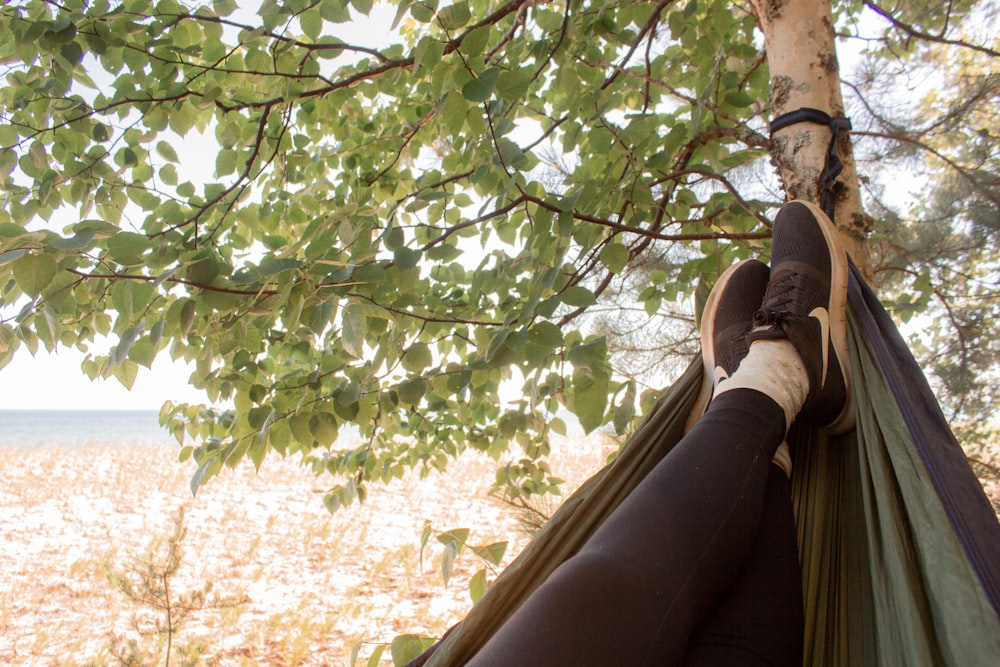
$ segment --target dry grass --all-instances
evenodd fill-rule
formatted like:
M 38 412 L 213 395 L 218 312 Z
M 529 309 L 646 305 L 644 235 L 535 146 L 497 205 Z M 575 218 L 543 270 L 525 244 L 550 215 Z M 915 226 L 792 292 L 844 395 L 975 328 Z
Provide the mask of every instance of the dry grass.
M 173 585 L 180 592 L 199 589 L 211 581 L 215 595 L 247 597 L 247 603 L 234 608 L 198 611 L 177 635 L 179 644 L 202 651 L 199 665 L 346 665 L 352 648 L 362 641 L 361 657 L 403 632 L 437 636 L 462 617 L 471 604 L 466 582 L 483 564 L 466 551 L 457 559 L 450 584 L 445 588 L 439 567 L 442 546 L 432 539 L 420 564 L 420 536 L 426 520 L 438 531 L 469 527 L 474 545 L 509 540 L 507 562 L 526 542 L 515 510 L 486 496 L 495 464 L 471 454 L 453 464 L 453 473 L 372 489 L 368 502 L 330 514 L 323 508 L 320 481 L 291 461 L 267 460 L 259 476 L 249 466 L 222 473 L 192 497 L 187 485 L 193 468 L 176 462 L 176 449 L 141 446 L 94 446 L 78 449 L 3 449 L 0 457 L 0 664 L 21 665 L 117 664 L 108 651 L 110 636 L 136 637 L 130 621 L 138 611 L 107 579 L 107 568 L 125 569 L 139 557 L 163 551 L 180 507 L 185 509 L 184 561 Z M 552 470 L 575 485 L 602 465 L 606 448 L 589 440 L 563 444 Z

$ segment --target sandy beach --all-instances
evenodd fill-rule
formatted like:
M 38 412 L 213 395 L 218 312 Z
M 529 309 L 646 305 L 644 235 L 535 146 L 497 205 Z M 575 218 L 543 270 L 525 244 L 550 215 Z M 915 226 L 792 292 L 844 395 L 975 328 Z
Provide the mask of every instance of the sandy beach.
M 322 504 L 322 491 L 333 479 L 316 478 L 293 460 L 267 459 L 259 475 L 250 465 L 224 471 L 192 497 L 189 486 L 193 464 L 176 462 L 176 446 L 92 445 L 81 447 L 0 447 L 0 665 L 120 665 L 119 654 L 131 639 L 146 664 L 164 664 L 165 647 L 161 637 L 140 634 L 135 628 L 149 628 L 163 613 L 128 600 L 109 580 L 108 573 L 140 570 L 143 562 L 163 560 L 180 511 L 184 511 L 181 565 L 171 582 L 173 596 L 207 590 L 208 608 L 193 612 L 174 634 L 172 655 L 199 665 L 352 665 L 365 665 L 374 651 L 401 633 L 438 637 L 472 606 L 467 583 L 484 563 L 466 550 L 458 557 L 448 586 L 441 575 L 442 544 L 431 537 L 421 559 L 420 538 L 427 521 L 435 534 L 457 528 L 470 528 L 470 545 L 507 541 L 506 564 L 528 540 L 517 510 L 487 496 L 496 465 L 485 457 L 469 454 L 454 463 L 451 472 L 371 487 L 368 501 L 329 514 Z M 614 445 L 597 437 L 555 443 L 552 472 L 567 480 L 567 493 L 601 466 Z M 985 483 L 995 507 L 1000 507 L 1000 490 L 995 477 Z M 379 664 L 391 664 L 388 649 Z
M 172 583 L 177 595 L 211 586 L 207 600 L 245 603 L 195 612 L 177 631 L 173 642 L 203 665 L 345 665 L 356 646 L 360 665 L 380 645 L 405 632 L 437 637 L 471 607 L 467 582 L 484 563 L 466 550 L 456 561 L 450 582 L 445 586 L 440 569 L 443 546 L 432 536 L 421 560 L 420 537 L 427 520 L 437 532 L 469 527 L 471 545 L 509 541 L 505 563 L 525 544 L 526 536 L 515 509 L 487 496 L 496 465 L 484 457 L 469 454 L 454 464 L 453 473 L 371 487 L 368 502 L 329 514 L 322 504 L 322 490 L 332 479 L 318 479 L 291 460 L 267 459 L 259 475 L 249 466 L 224 471 L 192 497 L 188 484 L 194 467 L 176 462 L 176 447 L 90 446 L 79 448 L 7 448 L 0 451 L 0 665 L 119 665 L 110 649 L 114 637 L 120 646 L 130 638 L 151 657 L 163 649 L 154 636 L 140 636 L 133 626 L 148 627 L 158 614 L 129 600 L 108 581 L 107 570 L 122 571 L 165 556 L 179 510 L 184 509 L 187 532 L 181 543 L 183 561 Z M 608 446 L 588 440 L 563 445 L 561 476 L 577 484 L 602 464 Z

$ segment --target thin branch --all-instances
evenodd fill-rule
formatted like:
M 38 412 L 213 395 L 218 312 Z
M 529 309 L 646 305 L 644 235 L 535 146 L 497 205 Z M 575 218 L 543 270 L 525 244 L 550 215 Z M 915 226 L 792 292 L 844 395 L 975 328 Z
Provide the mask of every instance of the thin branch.
M 664 241 L 730 240 L 756 240 L 770 238 L 770 232 L 757 232 L 735 233 L 717 232 L 697 233 L 665 234 L 657 233 L 647 229 L 635 227 L 582 213 L 575 210 L 571 213 L 574 219 L 621 231 Z M 529 194 L 524 194 L 523 198 L 540 207 L 555 213 L 563 212 L 558 205 L 548 202 Z
M 625 65 L 629 62 L 641 43 L 649 32 L 653 30 L 660 19 L 660 13 L 669 5 L 676 1 L 674 0 L 661 0 L 651 13 L 649 18 L 646 23 L 636 36 L 629 48 L 620 60 L 620 64 L 612 67 L 614 71 L 600 86 L 600 90 L 605 90 L 616 80 L 619 74 L 625 71 Z
M 253 149 L 250 156 L 246 160 L 243 172 L 239 175 L 234 183 L 201 206 L 195 214 L 183 222 L 171 226 L 159 232 L 149 235 L 150 239 L 158 237 L 193 223 L 196 227 L 194 236 L 196 247 L 198 238 L 197 227 L 198 223 L 203 215 L 216 204 L 228 196 L 246 182 L 250 180 L 250 176 L 253 166 L 260 154 L 266 127 L 273 105 L 265 107 L 258 122 L 258 126 Z M 272 155 L 268 162 L 272 161 L 274 156 Z
M 415 63 L 415 58 L 411 56 L 406 58 L 386 61 L 380 66 L 359 72 L 328 85 L 298 94 L 297 98 L 304 99 L 322 97 L 338 90 L 350 87 L 359 82 L 377 77 L 393 70 L 411 68 Z M 500 7 L 490 15 L 470 26 L 460 35 L 446 43 L 442 53 L 442 57 L 458 51 L 466 37 L 478 28 L 496 23 L 508 15 L 517 11 L 523 5 L 534 0 L 513 0 Z M 221 109 L 228 111 L 279 104 L 287 101 L 283 96 L 271 99 L 252 102 L 241 102 L 234 106 L 217 103 Z
M 402 310 L 386 306 L 377 302 L 373 297 L 363 294 L 353 292 L 346 294 L 346 296 L 367 301 L 391 313 L 406 317 L 413 318 L 426 323 L 449 324 L 459 324 L 496 327 L 503 326 L 503 322 L 490 321 L 484 320 L 472 320 L 461 318 L 444 318 L 420 314 L 409 311 Z
M 1000 57 L 1000 52 L 990 48 L 960 40 L 946 38 L 941 35 L 930 34 L 896 18 L 889 12 L 873 2 L 866 2 L 867 7 L 890 22 L 896 29 L 910 36 L 936 43 L 965 48 L 986 54 L 992 57 Z
M 402 144 L 396 152 L 392 160 L 376 175 L 368 183 L 372 184 L 378 181 L 396 165 L 402 157 L 402 153 L 431 118 L 437 113 L 438 109 L 433 108 L 421 119 L 413 126 L 409 130 L 406 135 Z
M 524 197 L 516 199 L 506 206 L 500 208 L 477 217 L 452 226 L 447 229 L 439 236 L 426 243 L 420 248 L 421 252 L 425 252 L 429 249 L 441 244 L 450 236 L 464 229 L 475 226 L 488 220 L 503 216 L 526 201 Z
M 300 41 L 272 31 L 261 33 L 270 39 L 310 51 L 327 51 L 331 50 L 356 52 L 372 56 L 382 62 L 391 62 L 388 58 L 376 49 L 354 45 L 342 42 L 332 43 L 309 43 Z M 158 16 L 176 18 L 178 23 L 183 20 L 199 21 L 218 24 L 251 32 L 258 31 L 259 27 L 243 24 L 222 17 L 189 13 L 179 14 L 159 13 Z
M 736 200 L 739 205 L 768 229 L 771 227 L 771 222 L 761 213 L 749 204 L 742 196 L 739 191 L 725 176 L 700 167 L 693 167 L 677 174 L 679 176 L 685 173 L 697 174 L 709 179 L 717 181 L 725 187 Z
M 222 287 L 181 278 L 169 277 L 160 281 L 172 284 L 180 284 L 212 292 L 248 296 L 273 296 L 278 294 L 278 290 L 250 290 Z M 113 271 L 106 273 L 90 273 L 74 268 L 66 268 L 65 270 L 84 279 L 131 280 L 145 282 L 156 282 L 158 277 L 139 274 L 130 274 Z
M 864 136 L 891 140 L 913 145 L 935 156 L 952 169 L 971 185 L 973 189 L 998 206 L 1000 206 L 1000 200 L 989 189 L 985 188 L 972 177 L 965 168 L 924 142 L 909 135 L 868 131 L 851 131 L 852 136 Z

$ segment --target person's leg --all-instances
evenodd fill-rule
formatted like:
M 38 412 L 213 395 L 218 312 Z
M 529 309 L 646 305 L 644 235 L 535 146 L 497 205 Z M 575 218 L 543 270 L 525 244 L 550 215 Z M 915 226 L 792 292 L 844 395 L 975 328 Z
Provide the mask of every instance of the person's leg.
M 610 665 L 679 664 L 693 630 L 737 578 L 756 538 L 771 459 L 786 432 L 784 409 L 763 393 L 743 389 L 726 393 L 713 400 L 705 416 L 626 499 L 576 555 L 564 562 L 472 659 L 469 665 Z
M 616 510 L 579 553 L 558 568 L 469 664 L 636 665 L 649 661 L 678 663 L 694 627 L 738 576 L 755 540 L 772 455 L 784 437 L 787 422 L 798 406 L 785 408 L 763 393 L 746 388 L 714 399 L 703 417 L 695 420 L 685 437 Z M 706 307 L 703 340 L 707 381 L 741 377 L 736 370 L 749 350 L 745 338 L 768 283 L 769 269 L 758 262 L 744 262 L 723 274 Z M 799 367 L 798 396 L 787 399 L 800 404 L 806 395 L 805 371 Z M 771 356 L 780 343 L 769 342 L 760 346 Z
M 842 424 L 849 400 L 843 341 L 846 260 L 828 220 L 812 216 L 809 206 L 792 205 L 781 210 L 775 223 L 770 280 L 759 314 L 750 352 L 733 375 L 720 384 L 704 417 L 618 508 L 577 554 L 565 562 L 540 586 L 468 664 L 478 665 L 542 664 L 550 666 L 590 664 L 613 665 L 680 664 L 692 635 L 738 578 L 757 537 L 773 455 L 802 406 L 808 403 L 808 417 L 814 425 Z
M 735 584 L 698 627 L 687 648 L 683 663 L 684 667 L 718 667 L 722 665 L 744 665 L 748 667 L 800 667 L 803 650 L 803 612 L 800 570 L 788 478 L 779 465 L 771 465 L 758 532 L 749 558 Z M 435 645 L 407 667 L 422 667 L 433 652 Z M 549 665 L 548 654 L 544 651 L 531 663 Z M 626 652 L 622 651 L 609 664 L 626 664 Z M 634 639 L 630 634 L 614 638 L 617 643 L 624 644 Z M 581 664 L 606 664 L 595 656 L 594 661 Z M 605 641 L 611 635 L 603 633 L 602 637 Z
M 689 644 L 684 660 L 684 667 L 717 667 L 721 665 L 739 665 L 749 667 L 799 667 L 802 661 L 804 625 L 801 574 L 792 506 L 790 482 L 779 466 L 772 466 L 767 484 L 762 515 L 752 552 L 735 584 L 706 619 L 699 626 Z

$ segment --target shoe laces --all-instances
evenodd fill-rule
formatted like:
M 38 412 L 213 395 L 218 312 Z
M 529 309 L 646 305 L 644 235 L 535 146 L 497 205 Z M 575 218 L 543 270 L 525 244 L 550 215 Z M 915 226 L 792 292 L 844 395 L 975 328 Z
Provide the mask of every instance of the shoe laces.
M 788 270 L 772 278 L 767 287 L 761 308 L 754 313 L 753 326 L 755 328 L 778 324 L 789 312 L 787 305 L 795 301 L 800 281 L 798 273 L 793 270 Z

